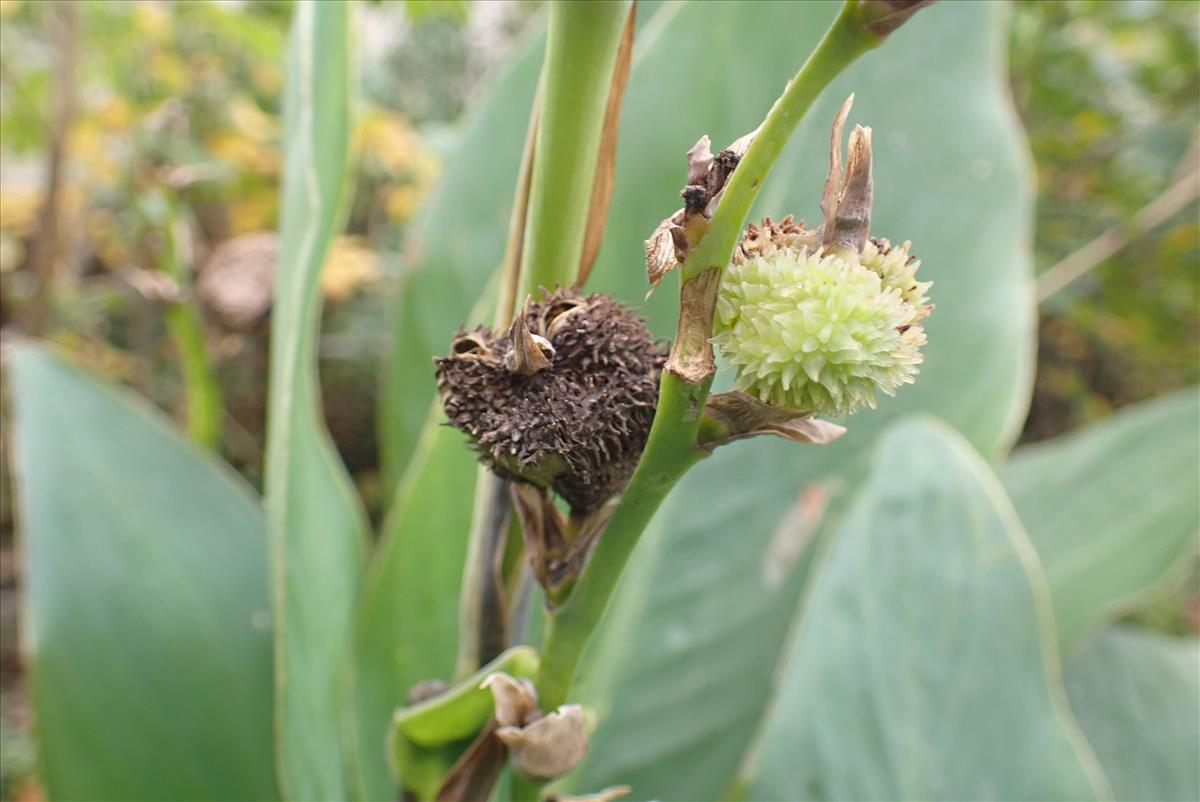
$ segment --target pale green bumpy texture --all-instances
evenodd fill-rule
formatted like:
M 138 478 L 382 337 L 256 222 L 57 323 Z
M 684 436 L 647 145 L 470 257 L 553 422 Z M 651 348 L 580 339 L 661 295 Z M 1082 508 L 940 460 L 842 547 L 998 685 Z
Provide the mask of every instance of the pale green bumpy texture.
M 728 266 L 720 288 L 714 342 L 737 372 L 735 388 L 750 393 L 766 403 L 828 415 L 846 415 L 865 405 L 874 409 L 878 390 L 893 395 L 900 386 L 913 382 L 922 358 L 919 348 L 926 340 L 920 323 L 930 308 L 925 305 L 928 284 L 915 281 L 918 262 L 910 256 L 908 243 L 894 248 L 868 241 L 861 254 L 784 247 L 764 256 L 752 256 Z

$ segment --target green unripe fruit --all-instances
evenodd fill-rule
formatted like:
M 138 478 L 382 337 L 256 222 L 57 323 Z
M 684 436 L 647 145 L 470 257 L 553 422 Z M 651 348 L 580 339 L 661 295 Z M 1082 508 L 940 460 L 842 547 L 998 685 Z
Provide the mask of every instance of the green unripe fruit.
M 846 415 L 863 406 L 874 407 L 878 390 L 890 395 L 915 379 L 925 338 L 920 322 L 927 313 L 924 294 L 929 285 L 914 281 L 917 262 L 909 257 L 907 245 L 891 249 L 886 242 L 868 242 L 861 253 L 807 246 L 794 232 L 791 238 L 773 237 L 782 247 L 745 247 L 725 272 L 719 292 L 714 342 L 737 372 L 735 387 L 771 404 L 826 415 Z M 773 233 L 769 220 L 764 229 Z

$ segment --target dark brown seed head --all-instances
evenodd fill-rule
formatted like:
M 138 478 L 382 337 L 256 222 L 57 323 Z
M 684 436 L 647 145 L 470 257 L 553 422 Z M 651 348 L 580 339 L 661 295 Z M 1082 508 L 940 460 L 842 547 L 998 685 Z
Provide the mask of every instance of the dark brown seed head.
M 632 311 L 604 294 L 581 295 L 575 290 L 559 290 L 527 305 L 522 323 L 501 334 L 482 328 L 459 333 L 452 342 L 449 356 L 435 359 L 439 393 L 450 424 L 469 435 L 485 464 L 502 477 L 553 489 L 569 503 L 576 514 L 588 514 L 623 489 L 639 458 L 652 423 L 665 351 Z M 541 337 L 551 347 L 540 346 L 550 365 L 531 372 L 513 346 L 513 331 L 529 343 Z

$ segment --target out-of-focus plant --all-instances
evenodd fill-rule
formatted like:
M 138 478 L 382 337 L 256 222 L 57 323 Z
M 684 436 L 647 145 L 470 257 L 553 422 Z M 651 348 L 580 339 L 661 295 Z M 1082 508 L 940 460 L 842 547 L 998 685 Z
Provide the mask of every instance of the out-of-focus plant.
M 1038 222 L 1035 251 L 1042 297 L 1039 375 L 1026 438 L 1040 439 L 1087 422 L 1113 408 L 1196 383 L 1200 375 L 1200 275 L 1194 267 L 1200 255 L 1200 232 L 1195 213 L 1200 187 L 1200 76 L 1194 68 L 1200 56 L 1200 20 L 1188 4 L 1113 2 L 1055 3 L 1027 2 L 1016 5 L 1010 39 L 1014 93 L 1038 167 Z
M 264 369 L 262 331 L 227 330 L 221 312 L 193 293 L 193 285 L 224 242 L 270 230 L 278 214 L 281 57 L 290 4 L 259 4 L 234 10 L 207 2 L 174 4 L 100 3 L 73 6 L 74 29 L 69 42 L 55 34 L 68 7 L 18 2 L 5 5 L 3 103 L 0 121 L 6 170 L 0 189 L 0 229 L 5 318 L 23 325 L 42 306 L 51 306 L 49 335 L 96 366 L 122 364 L 120 374 L 164 405 L 180 408 L 198 441 L 223 449 L 251 476 L 260 472 L 263 393 L 254 371 Z M 371 104 L 361 118 L 354 145 L 357 191 L 346 226 L 356 236 L 334 250 L 323 284 L 336 310 L 330 325 L 336 339 L 361 316 L 359 290 L 384 278 L 378 254 L 363 245 L 390 248 L 438 171 L 435 158 L 399 112 Z M 72 54 L 80 81 L 66 132 L 63 174 L 55 183 L 61 231 L 41 233 L 46 187 L 33 179 L 54 119 L 51 113 L 64 47 Z M 360 373 L 349 378 L 367 399 L 368 408 L 332 407 L 340 421 L 358 421 L 336 429 L 348 453 L 373 438 L 369 410 L 372 383 Z M 52 243 L 47 277 L 36 274 L 37 251 L 48 238 Z M 270 270 L 262 290 L 269 309 Z
M 262 500 L 128 393 L 115 392 L 38 344 L 18 344 L 11 353 L 32 678 L 43 774 L 51 798 L 564 799 L 972 798 L 1195 798 L 1197 642 L 1107 626 L 1168 582 L 1197 544 L 1195 391 L 1153 401 L 1063 439 L 1007 453 L 1026 410 L 1033 366 L 1028 164 L 1002 85 L 1003 7 L 924 3 L 854 0 L 846 3 L 665 4 L 638 20 L 632 2 L 551 4 L 546 33 L 519 55 L 448 155 L 440 186 L 405 245 L 381 446 L 397 479 L 378 543 L 371 539 L 361 500 L 331 444 L 319 394 L 318 337 L 329 257 L 352 204 L 354 52 L 351 4 L 299 3 L 288 52 L 271 330 L 266 486 Z M 850 90 L 875 131 L 856 125 L 843 171 L 842 143 Z M 815 419 L 878 405 L 840 425 Z M 742 230 L 751 212 L 777 220 Z M 808 227 L 780 215 L 809 213 Z

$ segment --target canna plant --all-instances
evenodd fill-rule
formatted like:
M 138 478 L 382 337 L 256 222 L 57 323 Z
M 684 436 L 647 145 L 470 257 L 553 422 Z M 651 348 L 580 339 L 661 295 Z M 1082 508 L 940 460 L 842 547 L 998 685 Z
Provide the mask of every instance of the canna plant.
M 1172 581 L 1196 550 L 1197 400 L 1193 391 L 1149 403 L 1055 442 L 1007 453 L 1028 402 L 1033 347 L 1028 245 L 1029 177 L 1022 142 L 1001 87 L 1002 6 L 855 0 L 846 3 L 550 3 L 545 32 L 514 60 L 448 155 L 446 176 L 409 244 L 380 419 L 392 504 L 376 540 L 322 424 L 316 389 L 320 271 L 344 201 L 353 80 L 351 4 L 298 3 L 289 50 L 280 267 L 274 298 L 266 491 L 259 500 L 232 472 L 138 400 L 87 375 L 39 344 L 17 344 L 9 354 L 30 667 L 43 779 L 51 799 L 421 799 L 1196 798 L 1198 645 L 1109 622 Z M 841 166 L 849 93 L 874 130 L 856 126 Z

